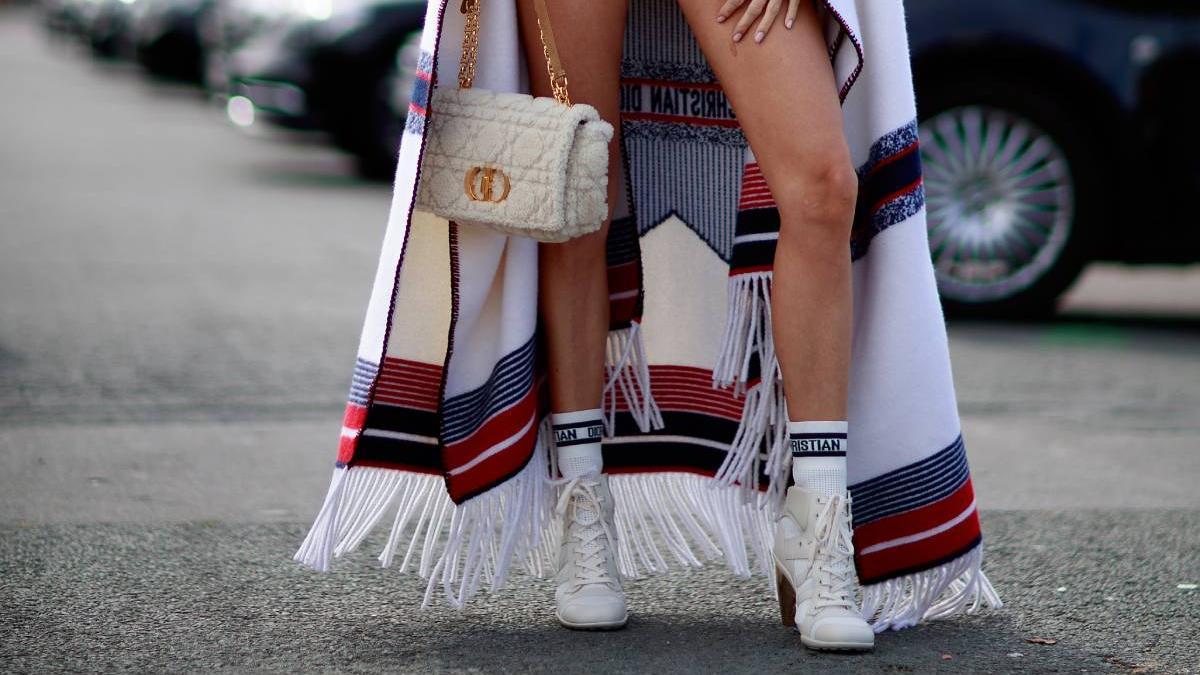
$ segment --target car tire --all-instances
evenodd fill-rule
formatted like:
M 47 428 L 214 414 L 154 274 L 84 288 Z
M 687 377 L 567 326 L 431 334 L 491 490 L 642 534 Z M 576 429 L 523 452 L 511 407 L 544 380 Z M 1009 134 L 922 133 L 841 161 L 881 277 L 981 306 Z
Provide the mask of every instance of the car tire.
M 973 70 L 923 83 L 918 91 L 920 142 L 931 253 L 943 306 L 948 314 L 962 316 L 1035 318 L 1053 314 L 1060 294 L 1070 286 L 1093 255 L 1094 244 L 1109 210 L 1100 145 L 1086 118 L 1054 87 L 1024 78 L 991 76 Z

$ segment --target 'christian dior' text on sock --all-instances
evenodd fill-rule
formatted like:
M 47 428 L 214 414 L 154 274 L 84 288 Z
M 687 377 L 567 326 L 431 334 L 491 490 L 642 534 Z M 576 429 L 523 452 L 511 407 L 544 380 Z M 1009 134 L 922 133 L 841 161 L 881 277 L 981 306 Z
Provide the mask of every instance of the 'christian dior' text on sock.
M 601 440 L 603 431 L 603 424 L 589 421 L 560 425 L 553 425 L 556 444 L 560 447 L 584 443 L 596 442 Z
M 796 485 L 829 496 L 844 495 L 846 491 L 846 459 L 848 448 L 848 422 L 844 420 L 838 421 L 788 421 L 787 430 L 792 459 L 792 474 Z
M 602 439 L 604 430 L 603 423 L 603 408 L 597 407 L 581 410 L 551 413 L 550 420 L 555 442 L 555 454 L 559 471 L 564 478 L 571 479 L 603 471 Z
M 793 457 L 844 457 L 846 453 L 846 443 L 847 433 L 791 433 L 789 437 L 790 449 Z

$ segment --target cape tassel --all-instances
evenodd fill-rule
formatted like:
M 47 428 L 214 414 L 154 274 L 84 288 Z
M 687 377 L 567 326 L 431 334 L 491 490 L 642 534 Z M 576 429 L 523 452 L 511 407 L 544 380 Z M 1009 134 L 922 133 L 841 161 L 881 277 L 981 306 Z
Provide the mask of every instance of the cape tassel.
M 378 559 L 382 567 L 391 567 L 401 552 L 400 572 L 413 571 L 428 581 L 421 607 L 429 607 L 440 585 L 446 602 L 460 610 L 485 583 L 493 593 L 504 586 L 513 560 L 521 561 L 526 572 L 542 579 L 553 575 L 562 525 L 553 515 L 555 498 L 542 439 L 551 439 L 547 416 L 539 428 L 539 444 L 528 466 L 509 481 L 459 506 L 447 498 L 442 477 L 374 467 L 340 467 L 336 469 L 325 502 L 294 559 L 319 571 L 328 571 L 332 559 L 354 551 L 387 511 L 395 507 L 391 529 Z M 771 547 L 775 509 L 758 503 L 741 487 L 715 485 L 704 476 L 682 473 L 610 474 L 610 485 L 615 501 L 618 566 L 623 577 L 634 579 L 668 571 L 671 566 L 700 567 L 711 560 L 723 560 L 733 574 L 749 578 L 756 568 L 772 595 L 776 592 L 771 575 Z M 983 547 L 979 547 L 939 567 L 862 587 L 862 612 L 877 632 L 902 629 L 926 621 L 1002 606 L 999 597 L 980 567 Z
M 602 395 L 605 411 L 605 436 L 614 436 L 618 386 L 628 404 L 630 413 L 643 433 L 656 429 L 662 429 L 665 425 L 659 408 L 652 395 L 649 366 L 645 353 L 640 321 L 634 320 L 629 327 L 612 330 L 608 332 L 604 384 Z
M 769 481 L 767 489 L 759 492 L 759 506 L 773 505 L 777 506 L 783 503 L 791 469 L 792 456 L 788 446 L 787 417 L 786 402 L 781 379 L 773 379 L 772 398 L 767 404 L 773 407 L 768 415 L 771 424 L 768 429 L 767 450 L 764 466 L 760 472 L 757 461 L 751 468 L 756 482 L 760 474 L 765 474 Z
M 764 379 L 774 360 L 774 343 L 770 325 L 772 271 L 762 271 L 729 276 L 727 291 L 727 313 L 724 332 L 713 372 L 713 388 L 733 386 L 735 395 L 746 393 L 752 354 L 757 350 L 761 351 L 760 362 L 764 368 Z
M 355 550 L 384 515 L 392 515 L 391 528 L 378 558 L 382 567 L 391 567 L 398 557 L 400 572 L 414 571 L 427 581 L 422 607 L 430 606 L 439 588 L 448 605 L 461 609 L 485 584 L 492 593 L 504 586 L 513 560 L 521 561 L 526 572 L 542 579 L 554 574 L 563 523 L 553 513 L 557 495 L 547 468 L 546 446 L 541 441 L 529 465 L 509 481 L 459 506 L 447 498 L 442 477 L 375 467 L 349 466 L 336 469 L 324 504 L 294 559 L 316 570 L 329 571 L 332 560 Z M 634 579 L 668 571 L 672 567 L 700 567 L 712 560 L 723 560 L 733 574 L 748 578 L 758 571 L 769 593 L 774 593 L 771 553 L 773 510 L 759 508 L 751 494 L 738 486 L 713 486 L 707 477 L 688 473 L 611 474 L 608 479 L 614 496 L 618 567 L 624 577 Z M 539 429 L 539 438 L 551 439 L 547 415 Z
M 405 540 L 399 571 L 405 572 L 415 565 L 418 575 L 428 580 L 422 607 L 428 607 L 439 584 L 449 605 L 461 609 L 485 582 L 493 592 L 504 585 L 514 557 L 520 559 L 529 573 L 544 577 L 556 551 L 541 538 L 553 519 L 554 497 L 550 484 L 548 449 L 552 439 L 548 415 L 541 422 L 533 456 L 519 473 L 502 484 L 462 504 L 455 505 L 447 495 L 442 476 L 365 466 L 336 467 L 325 501 L 294 559 L 316 570 L 328 571 L 332 559 L 356 549 L 385 513 L 395 508 L 391 529 L 379 558 L 382 567 L 391 567 Z
M 913 626 L 919 622 L 940 619 L 964 613 L 971 614 L 982 608 L 1001 608 L 1002 602 L 981 568 L 982 548 L 981 543 L 964 555 L 934 568 L 862 587 L 862 612 L 877 633 L 890 629 L 898 630 Z
M 739 577 L 750 577 L 755 566 L 767 581 L 771 581 L 772 512 L 759 508 L 745 490 L 737 487 L 713 486 L 707 477 L 688 473 L 610 474 L 609 484 L 615 500 L 615 525 L 618 542 L 618 566 L 623 576 L 634 579 L 667 571 L 673 563 L 683 567 L 701 567 L 709 560 L 723 559 L 731 572 Z
M 778 504 L 782 498 L 787 472 L 790 468 L 790 456 L 786 451 L 786 406 L 775 349 L 771 313 L 772 271 L 734 275 L 729 278 L 725 330 L 713 373 L 713 388 L 733 387 L 735 394 L 745 393 L 743 412 L 730 450 L 714 478 L 721 484 L 760 487 L 762 474 L 769 478 L 768 490 L 760 492 L 760 506 L 765 503 Z M 761 372 L 758 383 L 747 387 L 754 352 L 759 354 Z

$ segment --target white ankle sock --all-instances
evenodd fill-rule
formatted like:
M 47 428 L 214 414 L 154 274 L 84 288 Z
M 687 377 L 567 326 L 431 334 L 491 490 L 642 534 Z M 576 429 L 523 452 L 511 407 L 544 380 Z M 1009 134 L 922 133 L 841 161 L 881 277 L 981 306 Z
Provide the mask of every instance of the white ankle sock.
M 602 407 L 568 412 L 551 413 L 551 422 L 553 430 L 558 468 L 563 477 L 569 479 L 592 473 L 598 473 L 602 470 L 603 462 L 602 458 L 603 412 Z
M 792 455 L 792 472 L 796 485 L 828 495 L 844 494 L 847 488 L 846 459 L 848 421 L 792 421 L 788 420 L 787 426 L 789 445 Z

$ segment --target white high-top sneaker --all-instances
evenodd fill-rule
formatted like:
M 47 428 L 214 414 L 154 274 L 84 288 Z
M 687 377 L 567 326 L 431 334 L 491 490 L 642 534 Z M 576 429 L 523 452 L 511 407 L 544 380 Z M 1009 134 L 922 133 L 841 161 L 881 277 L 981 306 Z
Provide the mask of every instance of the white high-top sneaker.
M 564 520 L 564 532 L 559 554 L 556 592 L 557 618 L 567 628 L 600 630 L 620 628 L 626 624 L 628 613 L 616 561 L 616 538 L 613 525 L 614 501 L 605 476 L 593 473 L 567 481 L 556 510 Z
M 828 496 L 793 485 L 788 489 L 783 513 L 777 523 L 773 551 L 775 561 L 781 616 L 785 625 L 794 625 L 799 629 L 802 643 L 810 648 L 824 650 L 868 650 L 874 647 L 874 632 L 859 612 L 855 603 L 856 578 L 854 569 L 849 495 Z

